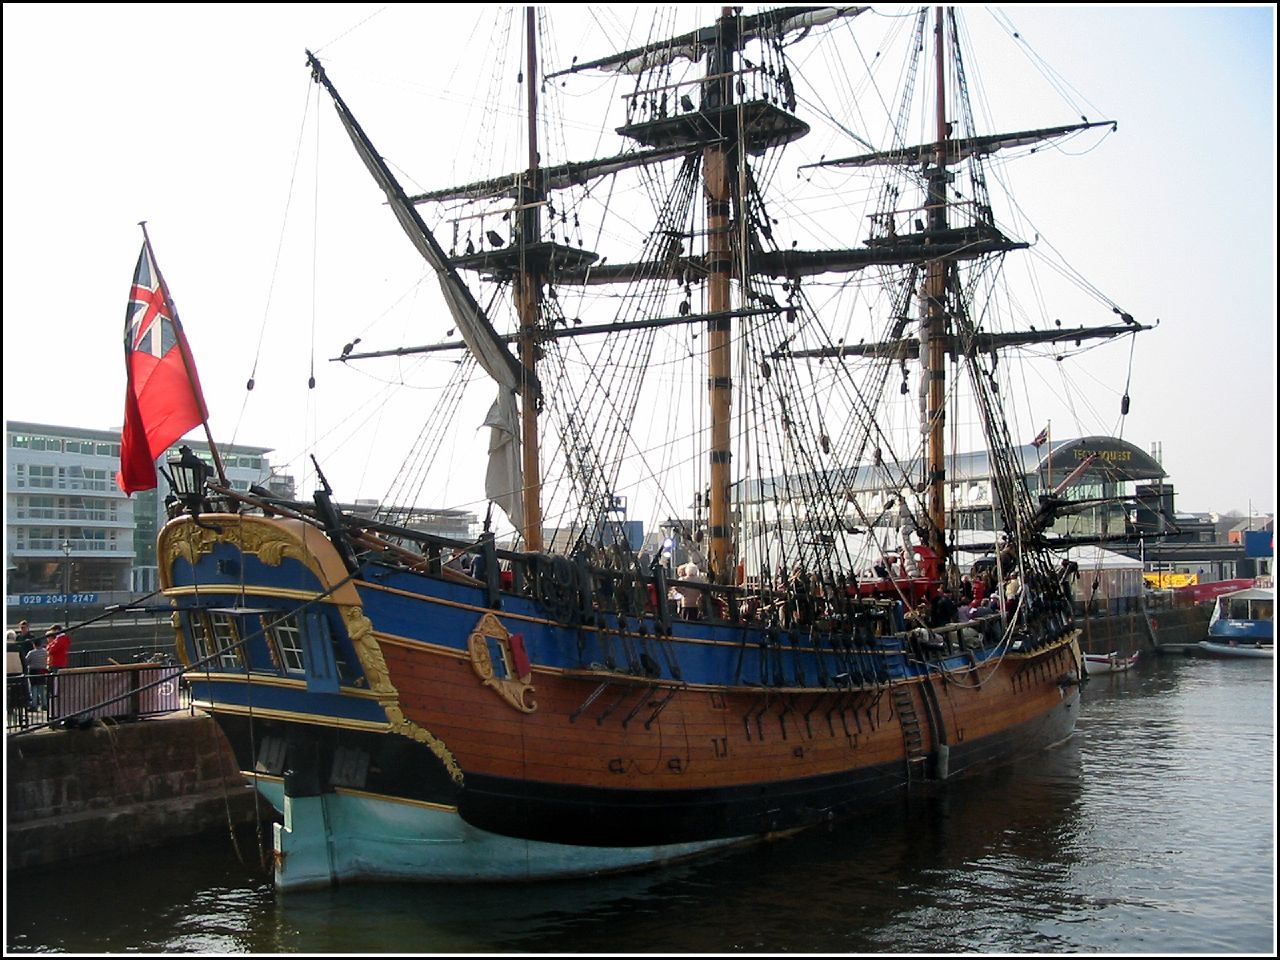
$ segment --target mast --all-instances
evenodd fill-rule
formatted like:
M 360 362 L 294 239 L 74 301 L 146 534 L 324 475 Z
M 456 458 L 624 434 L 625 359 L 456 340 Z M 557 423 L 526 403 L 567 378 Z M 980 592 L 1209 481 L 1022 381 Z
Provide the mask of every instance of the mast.
M 732 270 L 730 199 L 732 166 L 737 158 L 733 142 L 725 137 L 704 147 L 704 170 L 707 216 L 708 314 L 708 395 L 711 419 L 708 578 L 714 582 L 730 582 L 733 563 L 729 519 L 730 456 L 730 411 L 732 390 L 730 297 L 730 281 Z M 722 110 L 731 106 L 733 59 L 737 44 L 737 24 L 731 7 L 723 7 L 715 43 L 711 45 L 708 60 L 708 81 L 703 85 L 704 110 Z
M 523 256 L 516 289 L 517 307 L 519 318 L 519 355 L 522 368 L 520 396 L 524 539 L 527 551 L 538 552 L 543 551 L 539 443 L 537 419 L 536 350 L 535 336 L 540 305 L 542 277 L 535 260 Z M 539 242 L 541 235 L 539 164 L 537 129 L 537 86 L 536 7 L 526 7 L 526 66 L 529 169 L 522 189 L 519 244 L 522 251 Z
M 928 261 L 924 289 L 924 311 L 921 323 L 921 357 L 924 378 L 926 447 L 925 468 L 927 531 L 928 544 L 941 562 L 945 559 L 946 507 L 944 494 L 946 473 L 943 443 L 945 415 L 947 322 L 946 301 L 947 259 L 937 255 Z M 945 26 L 943 8 L 937 6 L 935 31 L 936 117 L 937 142 L 933 166 L 928 175 L 927 219 L 929 232 L 936 237 L 942 237 L 948 226 L 946 187 L 949 181 L 945 89 Z

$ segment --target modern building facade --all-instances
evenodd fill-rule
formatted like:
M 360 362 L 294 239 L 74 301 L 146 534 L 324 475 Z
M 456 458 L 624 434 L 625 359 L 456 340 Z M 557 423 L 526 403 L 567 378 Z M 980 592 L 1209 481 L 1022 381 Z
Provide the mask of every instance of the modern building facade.
M 1134 445 L 1117 438 L 1094 436 L 1038 446 L 1027 445 L 1011 450 L 1033 496 L 1054 492 L 1081 505 L 1058 519 L 1051 528 L 1056 533 L 1069 536 L 1124 535 L 1131 520 L 1134 483 L 1164 479 L 1165 473 L 1158 461 Z M 870 464 L 823 477 L 823 483 L 844 494 L 849 505 L 847 519 L 851 525 L 896 527 L 908 520 L 906 509 L 923 468 L 919 463 L 909 463 L 897 468 Z M 986 452 L 973 452 L 947 457 L 949 524 L 956 530 L 999 531 L 1006 527 L 994 491 L 992 462 Z M 742 507 L 757 519 L 774 520 L 777 506 L 785 500 L 788 485 L 780 480 L 769 479 L 743 483 Z M 790 488 L 805 488 L 793 479 Z
M 119 431 L 103 431 L 10 421 L 6 425 L 5 483 L 6 549 L 6 593 L 57 596 L 64 594 L 128 590 L 135 556 L 135 504 L 117 488 L 114 475 L 119 466 Z
M 1246 546 L 1246 537 L 1237 531 L 1234 540 L 1209 519 L 1175 512 L 1175 490 L 1160 462 L 1158 444 L 1150 454 L 1119 437 L 1091 436 L 1010 450 L 1034 498 L 1048 494 L 1070 502 L 1048 529 L 1052 535 L 1081 541 L 1094 540 L 1104 549 L 1090 548 L 1088 563 L 1110 597 L 1139 596 L 1143 589 L 1143 572 L 1178 572 L 1193 583 L 1272 574 L 1271 540 L 1257 547 L 1258 531 L 1272 529 L 1269 518 L 1246 519 L 1247 533 L 1254 532 L 1255 546 Z M 898 527 L 910 520 L 904 509 L 923 468 L 916 462 L 895 470 L 872 464 L 824 476 L 821 481 L 846 496 L 849 527 Z M 1001 531 L 1006 525 L 994 493 L 992 461 L 986 452 L 971 452 L 947 458 L 949 525 L 965 543 L 965 532 Z M 745 482 L 740 500 L 749 517 L 767 522 L 777 521 L 788 484 L 779 479 Z
M 5 447 L 5 512 L 6 600 L 9 613 L 49 608 L 39 620 L 69 619 L 73 608 L 89 608 L 155 589 L 155 539 L 164 518 L 163 492 L 159 489 L 126 496 L 115 483 L 120 460 L 120 432 L 7 420 Z M 232 486 L 246 491 L 252 483 L 269 488 L 279 496 L 293 497 L 293 479 L 274 474 L 267 457 L 271 448 L 240 445 L 218 448 Z M 207 442 L 183 441 L 199 455 L 209 460 Z

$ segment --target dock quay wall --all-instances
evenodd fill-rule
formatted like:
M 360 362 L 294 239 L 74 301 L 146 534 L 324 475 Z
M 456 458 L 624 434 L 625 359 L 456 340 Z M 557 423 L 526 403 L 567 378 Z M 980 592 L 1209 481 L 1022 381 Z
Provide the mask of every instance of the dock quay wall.
M 1196 646 L 1207 634 L 1212 604 L 1182 606 L 1163 606 L 1104 615 L 1079 617 L 1075 624 L 1081 629 L 1080 642 L 1082 650 L 1089 653 L 1118 653 L 1125 656 L 1142 651 L 1172 652 L 1179 653 L 1199 650 Z
M 1150 619 L 1157 647 L 1162 652 L 1190 652 L 1196 649 L 1199 642 L 1206 639 L 1213 607 L 1210 603 L 1181 607 L 1171 607 L 1151 611 Z
M 1152 640 L 1147 619 L 1139 609 L 1127 612 L 1107 614 L 1103 616 L 1087 616 L 1078 618 L 1075 625 L 1081 630 L 1079 641 L 1082 650 L 1087 653 L 1117 653 L 1124 656 L 1152 648 Z
M 12 871 L 75 860 L 123 854 L 190 837 L 217 832 L 230 844 L 229 829 L 241 830 L 273 815 L 272 807 L 255 799 L 253 789 L 245 784 L 225 737 L 207 714 L 186 711 L 128 723 L 106 724 L 100 722 L 83 729 L 49 729 L 6 737 L 7 870 Z

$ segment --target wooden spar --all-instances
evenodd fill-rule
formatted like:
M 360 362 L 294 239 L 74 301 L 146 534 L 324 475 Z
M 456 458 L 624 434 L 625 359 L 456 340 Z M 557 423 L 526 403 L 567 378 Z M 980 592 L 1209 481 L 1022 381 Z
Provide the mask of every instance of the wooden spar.
M 541 274 L 527 262 L 520 274 L 516 292 L 520 327 L 519 354 L 524 373 L 521 385 L 521 407 L 523 534 L 526 550 L 542 553 L 543 545 L 540 493 L 540 463 L 537 412 L 536 378 L 532 376 L 536 363 L 536 346 L 535 339 L 541 294 Z M 528 136 L 529 169 L 525 186 L 520 243 L 522 247 L 538 242 L 541 236 L 540 195 L 538 163 L 537 109 L 536 9 L 531 6 L 526 9 Z
M 928 262 L 924 294 L 924 315 L 921 320 L 921 347 L 926 395 L 925 424 L 927 432 L 925 470 L 927 526 L 928 544 L 941 561 L 945 556 L 946 507 L 944 494 L 946 474 L 943 443 L 945 418 L 947 321 L 946 302 L 947 260 L 936 256 Z M 948 181 L 945 82 L 945 26 L 943 8 L 937 7 L 935 32 L 936 94 L 936 117 L 937 141 L 934 166 L 929 175 L 928 224 L 930 233 L 940 236 L 948 227 L 946 186 Z
M 729 520 L 730 456 L 730 409 L 732 384 L 730 321 L 728 316 L 708 321 L 708 393 L 711 416 L 708 580 L 728 583 L 733 565 Z M 733 266 L 730 239 L 730 167 L 735 159 L 732 145 L 722 140 L 707 146 L 704 152 L 704 173 L 707 210 L 708 253 L 708 312 L 714 315 L 730 310 L 730 283 Z M 736 24 L 731 7 L 723 7 L 716 42 L 711 48 L 707 72 L 714 78 L 704 86 L 704 106 L 721 107 L 730 104 L 733 88 L 727 73 L 736 45 Z
M 1024 331 L 1005 333 L 977 333 L 970 335 L 952 335 L 946 338 L 944 348 L 947 353 L 958 352 L 967 355 L 992 352 L 999 349 L 1067 341 L 1081 341 L 1085 339 L 1102 339 L 1134 334 L 1154 327 L 1134 323 L 1130 325 L 1120 325 L 1088 328 L 1082 327 Z M 834 346 L 802 350 L 775 350 L 769 357 L 812 358 L 876 357 L 899 360 L 920 356 L 920 344 L 918 339 L 906 337 L 900 339 L 869 343 L 849 344 L 842 343 Z
M 538 342 L 605 334 L 623 331 L 700 323 L 741 318 L 777 316 L 784 311 L 781 307 L 730 310 L 715 314 L 695 314 L 569 327 L 561 329 L 540 329 L 534 335 Z M 330 359 L 331 362 L 460 350 L 468 349 L 466 342 L 447 341 L 433 344 L 345 354 Z M 499 334 L 498 339 L 504 342 L 518 341 L 522 335 L 518 332 L 511 334 Z M 806 356 L 806 353 L 797 352 L 795 356 Z

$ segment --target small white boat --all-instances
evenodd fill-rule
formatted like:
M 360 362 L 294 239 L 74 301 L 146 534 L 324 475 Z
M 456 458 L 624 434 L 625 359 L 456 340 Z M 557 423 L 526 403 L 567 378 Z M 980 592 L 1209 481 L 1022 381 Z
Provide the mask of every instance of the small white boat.
M 1127 658 L 1114 651 L 1106 654 L 1084 654 L 1085 673 L 1090 676 L 1121 672 L 1125 671 L 1136 664 L 1139 658 L 1139 652 L 1135 652 Z

